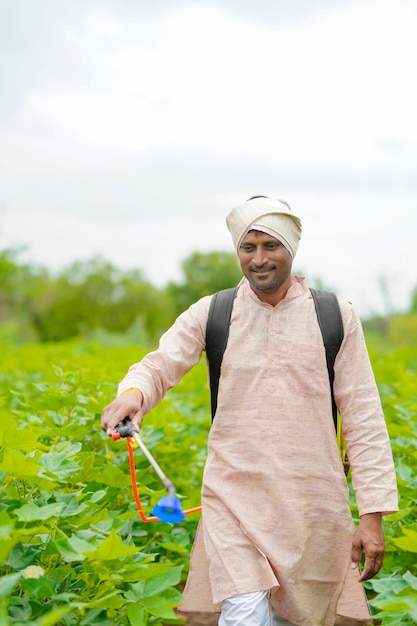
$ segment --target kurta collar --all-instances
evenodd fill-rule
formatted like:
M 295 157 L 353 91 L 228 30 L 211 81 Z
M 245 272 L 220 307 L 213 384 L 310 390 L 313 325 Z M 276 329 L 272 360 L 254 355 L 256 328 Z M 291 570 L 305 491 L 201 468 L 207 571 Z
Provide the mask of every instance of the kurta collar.
M 288 290 L 286 296 L 279 304 L 292 300 L 301 296 L 306 293 L 309 289 L 307 279 L 299 276 L 293 275 L 292 278 L 292 284 Z M 242 281 L 241 286 L 246 294 L 252 299 L 259 304 L 265 307 L 273 309 L 275 307 L 271 305 L 260 300 L 249 284 L 248 280 L 245 277 Z

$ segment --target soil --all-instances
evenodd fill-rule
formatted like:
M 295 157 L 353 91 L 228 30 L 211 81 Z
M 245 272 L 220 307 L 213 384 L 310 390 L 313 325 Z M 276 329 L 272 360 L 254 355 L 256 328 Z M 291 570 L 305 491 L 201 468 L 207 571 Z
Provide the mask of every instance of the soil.
M 182 613 L 178 612 L 177 614 L 180 619 L 184 619 L 186 626 L 218 626 L 219 613 L 212 614 L 210 613 Z M 374 620 L 370 619 L 369 621 L 365 622 L 348 618 L 343 618 L 339 616 L 336 621 L 335 626 L 365 626 L 375 624 L 375 625 L 382 623 L 378 620 Z
M 177 614 L 179 618 L 184 620 L 187 626 L 217 626 L 219 617 L 218 613 L 182 613 L 178 612 Z

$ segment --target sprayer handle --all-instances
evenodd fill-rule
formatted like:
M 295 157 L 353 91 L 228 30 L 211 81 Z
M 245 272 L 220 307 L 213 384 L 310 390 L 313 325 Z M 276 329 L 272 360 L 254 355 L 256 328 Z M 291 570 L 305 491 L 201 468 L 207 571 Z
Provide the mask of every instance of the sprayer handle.
M 129 417 L 125 417 L 119 425 L 115 427 L 114 432 L 114 436 L 112 433 L 112 438 L 115 440 L 122 438 L 131 437 L 137 433 L 136 429 Z

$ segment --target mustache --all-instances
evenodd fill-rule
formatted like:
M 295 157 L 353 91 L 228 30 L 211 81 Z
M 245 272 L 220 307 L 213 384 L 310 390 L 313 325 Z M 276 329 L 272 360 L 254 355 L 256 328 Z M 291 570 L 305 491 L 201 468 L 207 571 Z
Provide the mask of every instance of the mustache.
M 250 265 L 249 266 L 249 270 L 256 273 L 256 272 L 260 272 L 271 271 L 275 269 L 275 265 L 271 264 L 268 265 L 258 266 L 252 264 Z

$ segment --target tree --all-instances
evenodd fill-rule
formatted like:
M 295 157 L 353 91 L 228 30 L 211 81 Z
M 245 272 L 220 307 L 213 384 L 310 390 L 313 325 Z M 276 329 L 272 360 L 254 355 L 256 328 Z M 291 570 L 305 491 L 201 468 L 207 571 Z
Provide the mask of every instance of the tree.
M 126 333 L 140 315 L 143 319 L 146 336 L 153 338 L 160 331 L 161 315 L 157 314 L 161 297 L 160 292 L 143 278 L 142 273 L 136 270 L 128 272 L 122 271 L 100 257 L 96 257 L 88 261 L 75 262 L 50 281 L 31 303 L 31 310 L 33 322 L 42 341 L 55 341 L 88 334 L 98 327 L 113 333 Z
M 19 261 L 20 249 L 16 248 L 8 248 L 0 251 L 0 308 L 1 338 L 16 341 L 29 341 L 37 338 L 31 314 L 31 302 L 35 296 L 39 284 L 49 280 L 48 273 L 44 268 L 30 266 Z
M 175 317 L 187 308 L 194 302 L 202 297 L 213 293 L 219 290 L 237 285 L 242 276 L 235 253 L 221 252 L 214 251 L 209 253 L 194 252 L 182 262 L 182 271 L 184 275 L 184 280 L 181 284 L 170 283 L 167 288 L 167 294 L 174 300 Z
M 413 291 L 411 295 L 411 304 L 409 312 L 412 314 L 417 314 L 417 286 Z

